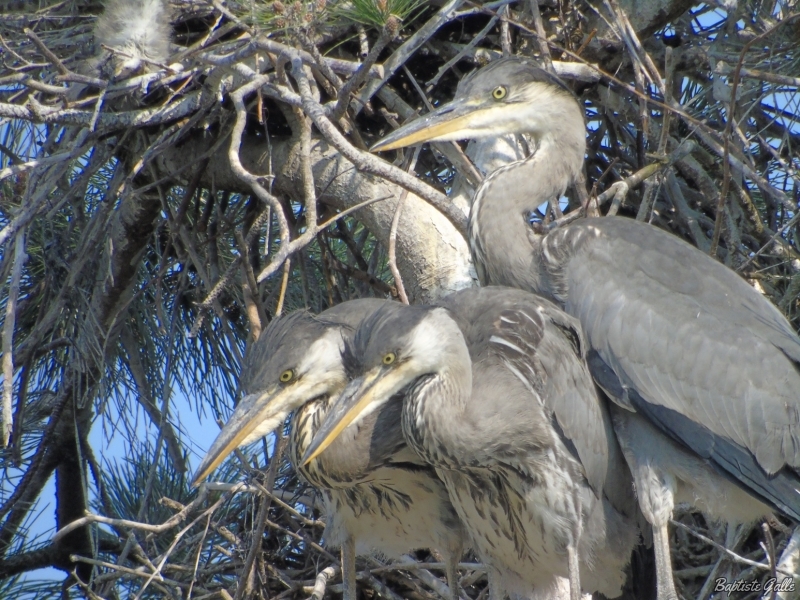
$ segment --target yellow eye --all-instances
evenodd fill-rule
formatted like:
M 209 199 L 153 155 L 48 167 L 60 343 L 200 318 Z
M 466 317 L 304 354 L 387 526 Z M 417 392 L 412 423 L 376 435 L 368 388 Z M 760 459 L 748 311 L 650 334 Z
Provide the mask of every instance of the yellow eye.
M 282 372 L 279 378 L 282 383 L 287 383 L 293 379 L 294 375 L 293 371 L 290 369 L 283 372 Z
M 391 365 L 396 359 L 396 355 L 392 352 L 385 354 L 382 360 L 382 361 L 384 365 Z
M 495 100 L 501 100 L 506 97 L 507 93 L 507 88 L 503 86 L 498 86 L 492 91 L 492 95 Z

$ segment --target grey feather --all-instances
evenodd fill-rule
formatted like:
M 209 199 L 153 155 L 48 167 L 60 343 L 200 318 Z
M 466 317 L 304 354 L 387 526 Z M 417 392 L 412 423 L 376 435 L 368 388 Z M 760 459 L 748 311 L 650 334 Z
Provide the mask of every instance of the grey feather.
M 464 333 L 474 360 L 485 352 L 495 353 L 506 363 L 513 366 L 524 381 L 544 402 L 566 444 L 575 449 L 576 457 L 583 465 L 588 482 L 599 496 L 605 483 L 607 464 L 612 435 L 610 422 L 605 421 L 583 355 L 583 336 L 578 322 L 543 298 L 533 304 L 531 295 L 518 290 L 490 288 L 466 290 L 450 296 L 440 304 L 452 310 Z M 487 314 L 494 318 L 490 326 L 486 322 Z M 479 338 L 488 334 L 488 339 Z
M 570 227 L 570 234 L 580 239 L 564 262 L 544 264 L 551 274 L 562 277 L 567 287 L 559 292 L 567 310 L 581 320 L 591 345 L 625 387 L 635 389 L 644 401 L 670 409 L 749 451 L 769 475 L 787 466 L 800 467 L 800 408 L 798 404 L 800 373 L 795 357 L 800 353 L 800 341 L 777 309 L 737 275 L 678 238 L 648 226 L 625 219 L 588 220 Z M 619 261 L 620 256 L 636 256 L 636 261 Z
M 136 74 L 141 71 L 154 69 L 152 63 L 164 63 L 170 55 L 171 17 L 167 0 L 107 0 L 95 26 L 94 33 L 98 57 L 95 63 L 95 69 L 100 70 L 98 74 L 108 77 L 124 78 Z

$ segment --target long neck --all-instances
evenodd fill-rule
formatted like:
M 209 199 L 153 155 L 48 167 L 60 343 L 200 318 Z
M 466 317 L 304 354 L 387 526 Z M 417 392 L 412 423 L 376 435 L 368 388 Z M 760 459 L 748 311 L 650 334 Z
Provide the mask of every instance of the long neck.
M 465 420 L 472 391 L 472 376 L 471 363 L 465 346 L 463 353 L 454 353 L 447 367 L 432 375 L 421 378 L 407 391 L 403 408 L 402 423 L 403 430 L 407 443 L 428 463 L 438 467 L 452 468 L 457 465 L 456 456 L 463 454 L 458 450 L 469 444 L 470 430 Z
M 485 178 L 475 195 L 470 213 L 469 228 L 470 245 L 475 265 L 482 284 L 504 285 L 537 291 L 541 290 L 542 278 L 534 258 L 539 249 L 528 220 L 531 213 L 543 203 L 560 198 L 579 173 L 582 164 L 585 145 L 582 129 L 572 128 L 572 135 L 556 138 L 549 136 L 540 137 L 536 151 L 529 157 L 509 164 L 498 169 Z
M 374 455 L 376 448 L 372 447 L 377 444 L 394 448 L 402 444 L 402 437 L 399 433 L 395 436 L 385 434 L 385 428 L 381 429 L 382 434 L 378 440 L 373 440 L 373 433 L 379 414 L 370 415 L 357 427 L 348 428 L 318 457 L 307 464 L 302 464 L 302 458 L 313 438 L 334 402 L 344 388 L 340 388 L 325 396 L 309 401 L 296 411 L 292 421 L 290 444 L 290 460 L 295 470 L 314 486 L 321 488 L 334 488 L 349 487 L 362 481 L 370 475 L 372 463 L 379 462 Z M 399 407 L 395 412 L 394 423 L 399 419 Z

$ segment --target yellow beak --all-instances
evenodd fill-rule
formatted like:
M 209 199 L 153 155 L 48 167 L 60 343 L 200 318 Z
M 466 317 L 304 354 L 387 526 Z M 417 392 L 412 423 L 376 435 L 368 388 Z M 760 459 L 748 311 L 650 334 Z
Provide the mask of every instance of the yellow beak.
M 280 410 L 280 393 L 276 394 L 269 391 L 258 394 L 252 394 L 245 396 L 237 406 L 232 416 L 220 432 L 198 468 L 192 482 L 192 486 L 197 486 L 235 449 L 246 442 L 248 437 L 268 420 L 281 424 L 284 420 L 277 414 Z
M 481 127 L 487 122 L 486 117 L 498 105 L 486 105 L 465 99 L 456 99 L 442 107 L 399 128 L 378 142 L 370 150 L 374 152 L 396 149 L 428 141 L 447 141 L 461 139 L 466 139 L 475 135 L 474 127 L 477 125 Z

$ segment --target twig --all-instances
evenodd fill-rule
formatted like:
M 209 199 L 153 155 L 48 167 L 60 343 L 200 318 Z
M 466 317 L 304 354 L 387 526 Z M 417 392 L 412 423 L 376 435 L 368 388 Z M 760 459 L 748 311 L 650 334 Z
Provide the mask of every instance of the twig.
M 782 85 L 796 87 L 800 87 L 800 78 L 754 69 L 749 69 L 742 66 L 739 70 L 740 77 L 746 77 L 753 78 L 778 85 Z M 724 62 L 719 60 L 714 73 L 725 76 L 730 74 L 733 69 Z
M 300 41 L 302 45 L 306 47 L 315 61 L 309 65 L 313 71 L 318 71 L 323 75 L 318 81 L 323 87 L 328 95 L 334 98 L 338 97 L 341 93 L 341 89 L 343 84 L 342 80 L 336 75 L 320 53 L 315 43 L 302 28 L 293 33 Z
M 219 0 L 211 0 L 211 4 L 223 15 L 231 21 L 235 23 L 240 27 L 251 35 L 255 35 L 255 31 L 233 13 L 226 9 Z
M 461 18 L 478 14 L 495 15 L 495 11 L 509 4 L 516 2 L 518 0 L 496 0 L 492 2 L 487 2 L 484 4 L 479 4 L 475 2 L 469 2 L 473 7 L 456 13 L 455 17 Z
M 64 82 L 79 83 L 90 86 L 97 87 L 101 89 L 107 88 L 109 84 L 106 80 L 77 73 L 67 72 L 67 73 L 55 76 L 55 80 L 59 82 Z M 137 87 L 141 87 L 140 83 Z
M 453 18 L 457 9 L 467 0 L 451 0 L 423 25 L 383 63 L 384 75 L 380 80 L 371 81 L 357 97 L 354 113 L 358 114 L 363 106 L 365 106 L 377 91 L 408 59 L 420 47 L 442 26 Z
M 133 600 L 139 600 L 151 582 L 157 577 L 161 577 L 161 571 L 179 542 L 188 531 L 201 519 L 205 517 L 209 519 L 211 515 L 225 500 L 224 496 L 193 520 L 185 527 L 177 533 L 167 549 L 161 556 L 158 562 L 156 569 L 144 583 L 135 596 Z M 202 535 L 205 537 L 205 531 Z
M 638 90 L 627 82 L 589 62 L 578 54 L 548 40 L 548 45 L 556 49 L 564 55 L 572 58 L 580 63 L 576 77 L 561 72 L 558 63 L 554 63 L 556 73 L 563 77 L 579 79 L 585 81 L 595 81 L 584 74 L 585 69 L 589 69 L 596 73 L 599 80 L 606 80 L 615 84 L 629 93 L 644 100 L 651 105 L 662 110 L 672 112 L 686 122 L 697 128 L 696 133 L 704 133 L 710 141 L 702 140 L 713 147 L 717 143 L 713 138 L 719 138 L 720 134 L 705 122 L 693 116 L 686 111 L 683 106 L 674 101 L 669 105 Z M 765 191 L 783 202 L 788 202 L 787 196 L 770 186 Z M 746 166 L 745 171 L 747 176 L 762 185 L 765 181 Z M 535 35 L 536 32 L 523 24 L 512 20 L 508 21 L 525 32 Z M 800 13 L 795 13 L 786 19 L 790 20 L 800 15 Z M 565 67 L 576 63 L 559 63 Z M 735 164 L 735 159 L 731 156 L 731 161 Z M 722 148 L 719 144 L 719 153 Z
M 215 100 L 215 96 L 198 91 L 187 94 L 174 103 L 164 106 L 113 113 L 105 112 L 98 117 L 97 121 L 102 128 L 117 128 L 122 129 L 158 125 L 192 115 L 202 110 Z M 0 116 L 45 124 L 88 125 L 93 121 L 95 111 L 64 108 L 39 103 L 34 96 L 30 96 L 26 105 L 21 106 L 16 104 L 0 103 Z
M 247 316 L 250 327 L 250 335 L 253 340 L 257 340 L 267 321 L 266 316 L 263 312 L 260 303 L 258 295 L 258 287 L 250 259 L 249 246 L 246 242 L 240 230 L 236 229 L 234 233 L 235 238 L 240 250 L 240 261 L 243 279 L 242 284 L 243 298 L 245 306 L 245 312 Z
M 73 562 L 80 562 L 104 568 L 139 577 L 149 577 L 151 574 L 146 571 L 144 567 L 140 567 L 136 569 L 125 567 L 121 565 L 77 555 L 71 555 L 70 558 Z M 161 582 L 166 581 L 160 573 L 156 578 Z
M 379 176 L 403 187 L 431 204 L 447 217 L 461 235 L 466 237 L 466 216 L 443 195 L 418 179 L 376 157 L 361 151 L 352 146 L 328 119 L 322 106 L 315 101 L 311 95 L 307 79 L 301 69 L 293 69 L 303 100 L 304 109 L 325 138 L 340 151 L 343 156 L 355 165 L 357 169 Z
M 777 560 L 774 540 L 768 523 L 764 522 L 762 525 L 762 531 L 764 534 L 765 541 L 762 545 L 768 560 L 771 575 L 777 582 L 777 574 L 776 570 L 777 566 Z M 777 586 L 773 586 L 770 596 L 770 600 L 775 600 L 777 593 Z
M 269 81 L 269 76 L 257 76 L 249 83 L 243 86 L 231 94 L 236 112 L 236 118 L 231 137 L 228 156 L 232 171 L 239 178 L 249 184 L 258 197 L 274 212 L 278 223 L 281 246 L 271 262 L 274 272 L 289 255 L 290 238 L 288 222 L 278 199 L 273 196 L 260 182 L 258 176 L 254 175 L 245 169 L 240 161 L 239 152 L 246 122 L 246 108 L 244 104 L 244 97 Z M 207 309 L 222 291 L 229 281 L 223 276 L 212 289 L 200 306 Z M 233 271 L 229 268 L 231 275 Z
M 0 425 L 0 443 L 3 448 L 7 447 L 13 430 L 12 415 L 12 398 L 14 374 L 13 355 L 13 340 L 16 318 L 16 311 L 20 288 L 23 267 L 28 257 L 26 253 L 26 231 L 24 226 L 17 233 L 15 241 L 14 256 L 11 279 L 8 291 L 2 342 L 3 354 L 2 364 L 3 372 L 2 401 L 2 411 Z
M 748 165 L 733 153 L 729 153 L 726 161 L 731 166 L 742 171 L 745 177 L 752 180 L 762 191 L 780 203 L 788 211 L 794 212 L 797 208 L 791 198 L 785 193 L 771 185 L 768 180 L 760 175 Z M 719 157 L 724 157 L 724 146 L 714 139 L 711 133 L 704 128 L 698 128 L 694 133 L 699 139 L 716 153 Z
M 315 183 L 312 170 L 310 154 L 311 152 L 311 123 L 298 107 L 295 111 L 297 118 L 297 125 L 300 129 L 299 134 L 300 142 L 301 164 L 306 227 L 314 231 L 317 225 L 317 201 L 315 189 Z
M 620 37 L 627 47 L 635 65 L 641 64 L 642 73 L 647 76 L 650 83 L 659 89 L 664 97 L 664 84 L 659 73 L 657 68 L 649 55 L 644 49 L 638 36 L 627 15 L 626 11 L 622 10 L 616 0 L 605 0 L 606 7 L 612 14 L 617 22 L 616 24 L 621 26 L 619 32 Z M 642 90 L 643 94 L 645 89 L 643 86 Z
M 733 124 L 736 119 L 736 96 L 740 80 L 740 76 L 746 54 L 755 42 L 759 42 L 782 26 L 798 17 L 800 12 L 782 20 L 762 33 L 756 36 L 744 44 L 740 53 L 736 68 L 734 69 L 731 87 L 731 96 L 728 106 L 726 126 L 723 135 L 723 180 L 717 205 L 714 230 L 709 255 L 715 258 L 721 232 L 723 215 L 730 185 L 730 140 Z
M 528 0 L 528 5 L 532 15 L 536 32 L 536 37 L 539 47 L 542 60 L 546 70 L 553 72 L 553 64 L 547 41 L 547 38 L 538 4 L 538 0 Z
M 266 526 L 281 532 L 286 535 L 306 544 L 334 563 L 339 565 L 338 559 L 324 548 L 307 536 L 303 535 L 302 529 L 299 533 L 294 531 L 289 530 L 282 526 L 268 519 L 266 522 Z
M 197 307 L 202 310 L 208 310 L 216 299 L 229 284 L 240 264 L 241 255 L 234 259 L 206 297 Z M 315 235 L 337 221 L 371 204 L 391 198 L 393 196 L 382 196 L 364 201 L 340 212 L 313 229 Z M 273 258 L 269 265 L 263 269 L 257 278 L 257 282 L 261 282 L 272 275 L 282 263 Z M 311 243 L 309 237 L 304 235 L 289 243 L 289 250 L 287 256 Z M 202 314 L 193 325 L 191 337 L 196 334 L 202 324 Z M 258 229 L 254 223 L 245 241 L 250 242 Z M 261 215 L 270 215 L 267 208 Z
M 12 165 L 20 165 L 26 162 L 21 158 L 12 150 L 4 144 L 0 143 L 0 151 L 8 156 Z
M 500 32 L 500 42 L 504 57 L 511 56 L 513 53 L 511 45 L 511 41 L 508 18 L 509 12 L 510 10 L 509 5 L 503 5 L 497 12 L 497 16 L 501 17 Z
M 607 191 L 613 192 L 613 200 L 606 214 L 608 216 L 612 216 L 616 215 L 622 203 L 625 199 L 630 188 L 624 181 L 618 181 L 611 185 Z
M 316 66 L 317 62 L 313 56 L 308 52 L 296 49 L 267 38 L 262 36 L 255 40 L 254 45 L 258 48 L 278 55 L 291 56 L 295 53 L 301 58 L 303 62 L 312 66 Z M 353 75 L 360 69 L 363 63 L 345 60 L 329 57 L 323 57 L 323 61 L 330 67 L 332 71 L 345 75 Z M 372 66 L 366 71 L 370 78 L 383 78 L 385 74 L 385 70 L 382 65 L 378 64 Z
M 398 296 L 402 303 L 408 305 L 409 301 L 403 284 L 401 275 L 397 266 L 396 255 L 396 242 L 399 219 L 405 201 L 409 191 L 404 189 L 399 198 L 391 224 L 388 248 L 388 265 L 394 278 Z M 417 145 L 411 158 L 407 170 L 408 174 L 413 172 L 421 149 L 421 145 Z
M 344 116 L 349 104 L 351 94 L 366 78 L 370 68 L 377 60 L 381 52 L 391 40 L 396 36 L 399 26 L 398 20 L 394 17 L 390 16 L 379 37 L 362 64 L 358 71 L 347 80 L 339 91 L 339 96 L 331 118 L 336 122 Z
M 261 539 L 267 524 L 271 498 L 267 497 L 262 499 L 257 518 L 257 522 L 253 532 L 251 546 L 247 555 L 234 600 L 240 600 L 249 589 L 251 576 L 254 575 L 253 566 L 261 547 Z M 266 488 L 271 491 L 273 490 L 278 468 L 287 439 L 283 437 L 282 433 L 279 429 L 275 434 L 274 452 L 271 458 L 267 478 Z
M 37 35 L 34 31 L 26 27 L 24 32 L 31 41 L 37 46 L 42 53 L 56 68 L 60 74 L 65 75 L 70 72 L 60 59 L 51 51 Z
M 325 594 L 325 591 L 328 580 L 333 579 L 339 571 L 338 567 L 330 566 L 324 569 L 317 575 L 313 589 L 309 600 L 322 600 Z
M 470 53 L 485 37 L 494 27 L 499 19 L 498 15 L 494 15 L 489 21 L 486 26 L 471 39 L 456 55 L 441 66 L 434 77 L 427 82 L 428 88 L 437 85 L 442 76 L 445 74 L 466 55 Z M 410 72 L 406 68 L 406 73 Z M 433 110 L 430 106 L 428 110 Z M 420 94 L 425 98 L 424 94 Z
M 770 566 L 746 558 L 730 550 L 723 545 L 718 543 L 711 539 L 701 534 L 690 527 L 676 520 L 670 519 L 670 523 L 675 526 L 685 530 L 695 537 L 716 548 L 729 556 L 734 560 L 740 563 L 745 564 L 762 570 L 771 571 Z M 782 571 L 778 571 L 785 575 L 791 576 L 794 574 Z
M 60 96 L 68 94 L 69 90 L 67 87 L 50 85 L 38 80 L 32 78 L 24 73 L 16 73 L 18 74 L 0 78 L 0 83 L 5 84 L 15 82 L 45 93 Z
M 665 100 L 667 104 L 672 104 L 672 84 L 674 71 L 673 50 L 671 47 L 667 46 L 665 50 L 665 72 L 666 80 L 664 88 L 665 92 Z M 658 149 L 658 154 L 663 154 L 666 150 L 669 137 L 671 111 L 664 111 L 662 118 L 662 126 Z
M 656 189 L 655 181 L 651 179 L 647 179 L 644 183 L 645 187 L 641 203 L 637 212 L 636 219 L 638 221 L 644 221 L 651 222 L 652 210 L 655 201 Z
M 451 598 L 451 591 L 447 584 L 431 573 L 427 569 L 417 567 L 417 561 L 408 555 L 404 555 L 399 558 L 397 562 L 404 567 L 416 568 L 416 576 L 425 584 L 432 589 L 443 598 Z M 448 583 L 458 586 L 458 581 Z
M 66 525 L 54 534 L 51 540 L 55 544 L 66 535 L 72 531 L 89 524 L 94 523 L 100 523 L 109 525 L 113 527 L 120 527 L 133 529 L 137 529 L 154 533 L 160 533 L 168 530 L 176 526 L 185 520 L 190 512 L 203 503 L 206 497 L 206 493 L 202 489 L 197 497 L 180 512 L 174 515 L 163 523 L 156 525 L 123 519 L 114 519 L 90 513 L 85 516 Z
M 275 311 L 275 316 L 277 317 L 281 316 L 283 309 L 291 268 L 291 259 L 287 257 L 283 264 L 283 272 L 279 294 Z
M 779 561 L 775 572 L 790 571 L 794 573 L 791 577 L 795 585 L 791 587 L 796 587 L 798 579 L 798 565 L 800 562 L 800 527 L 796 527 L 790 537 Z M 778 597 L 782 600 L 787 600 L 795 595 L 795 590 L 782 590 L 778 592 Z M 778 522 L 779 527 L 786 528 Z M 780 586 L 782 580 L 777 583 Z
M 279 506 L 285 510 L 293 517 L 306 526 L 315 527 L 326 527 L 323 521 L 309 519 L 300 513 L 293 507 L 282 500 L 281 497 L 285 493 L 281 490 L 269 490 L 264 486 L 259 483 L 257 479 L 253 479 L 253 488 L 259 493 L 264 496 L 268 496 Z M 303 503 L 310 507 L 321 508 L 312 501 L 300 499 L 290 498 L 295 502 Z
M 656 162 L 647 165 L 632 175 L 612 185 L 596 199 L 595 204 L 598 208 L 602 206 L 607 202 L 621 194 L 626 194 L 629 190 L 639 186 L 644 181 L 656 174 L 662 169 L 673 164 L 677 161 L 691 153 L 696 148 L 696 144 L 691 141 L 684 141 L 668 156 Z M 583 210 L 577 209 L 544 226 L 544 231 L 550 231 L 574 221 L 583 216 Z M 623 186 L 628 188 L 623 190 Z
M 200 560 L 204 544 L 202 539 L 201 541 L 197 543 L 197 549 L 193 566 L 192 577 L 187 594 L 187 600 L 191 600 L 191 594 L 197 580 L 197 574 Z M 211 521 L 212 514 L 208 512 L 205 528 L 203 532 L 203 539 L 207 538 L 208 531 Z

